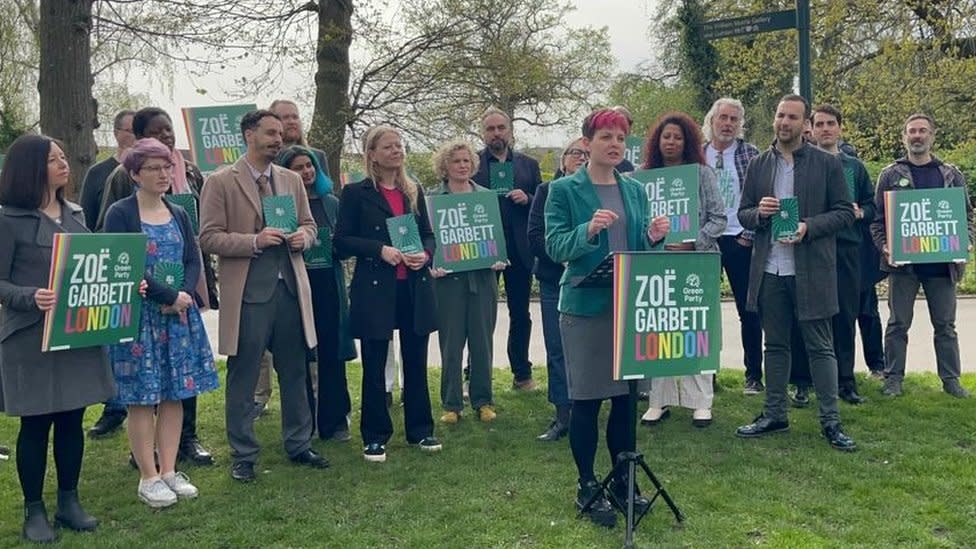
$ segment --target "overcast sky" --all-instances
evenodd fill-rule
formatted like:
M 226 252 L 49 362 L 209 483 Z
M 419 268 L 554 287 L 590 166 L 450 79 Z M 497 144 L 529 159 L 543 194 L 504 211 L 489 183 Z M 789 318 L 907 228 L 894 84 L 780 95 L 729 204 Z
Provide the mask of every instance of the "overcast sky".
M 647 37 L 655 3 L 659 0 L 572 0 L 577 10 L 570 14 L 567 22 L 572 26 L 608 27 L 613 54 L 617 61 L 616 70 L 621 71 L 633 70 L 639 64 L 652 58 L 652 47 Z M 175 78 L 172 90 L 163 90 L 159 84 L 153 84 L 148 87 L 132 85 L 132 91 L 146 93 L 154 103 L 171 114 L 177 137 L 177 145 L 182 148 L 189 147 L 180 109 L 184 107 L 209 106 L 226 102 L 218 90 L 227 87 L 228 75 L 215 75 L 204 79 Z M 538 135 L 527 131 L 520 134 L 520 144 L 559 146 L 569 137 L 563 132 Z M 286 83 L 272 95 L 253 97 L 250 101 L 264 108 L 273 98 L 292 95 L 300 84 L 299 76 L 292 82 Z M 299 104 L 307 129 L 312 113 L 312 104 Z M 201 88 L 210 91 L 205 95 L 198 94 L 196 90 Z M 315 74 L 310 73 L 306 77 L 311 80 Z

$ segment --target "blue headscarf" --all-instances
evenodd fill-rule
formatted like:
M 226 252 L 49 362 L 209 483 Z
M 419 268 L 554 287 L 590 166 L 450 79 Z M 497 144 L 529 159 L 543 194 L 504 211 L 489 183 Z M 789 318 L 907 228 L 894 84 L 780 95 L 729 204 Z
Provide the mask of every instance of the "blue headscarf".
M 308 148 L 298 145 L 292 145 L 280 151 L 274 162 L 280 166 L 288 168 L 294 159 L 299 156 L 308 156 L 315 169 L 316 175 L 313 184 L 313 189 L 318 196 L 323 196 L 333 193 L 334 183 L 325 173 L 314 153 Z

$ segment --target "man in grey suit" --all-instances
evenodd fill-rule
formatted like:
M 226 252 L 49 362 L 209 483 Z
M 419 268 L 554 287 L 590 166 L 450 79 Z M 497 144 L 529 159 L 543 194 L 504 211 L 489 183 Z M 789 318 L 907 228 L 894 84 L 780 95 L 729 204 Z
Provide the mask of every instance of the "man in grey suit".
M 219 352 L 228 355 L 226 389 L 226 426 L 233 459 L 231 477 L 243 483 L 254 479 L 254 465 L 259 449 L 253 426 L 256 410 L 252 402 L 262 356 L 268 349 L 272 353 L 280 387 L 284 447 L 292 462 L 317 468 L 327 467 L 329 462 L 310 448 L 312 421 L 306 390 L 306 351 L 316 346 L 310 291 L 302 253 L 314 241 L 316 230 L 302 182 L 298 175 L 272 163 L 282 144 L 282 123 L 273 112 L 260 110 L 247 113 L 241 120 L 241 130 L 247 145 L 247 153 L 233 165 L 221 169 L 209 178 L 202 194 L 200 244 L 204 252 L 218 255 L 222 301 L 219 320 Z M 294 197 L 298 229 L 290 234 L 266 225 L 262 200 L 273 195 Z
M 805 121 L 809 119 L 810 107 L 805 98 L 788 94 L 779 101 L 774 120 L 775 142 L 769 149 L 751 162 L 747 170 L 738 216 L 744 229 L 755 231 L 747 300 L 749 310 L 759 312 L 765 339 L 766 389 L 764 412 L 752 423 L 738 428 L 737 436 L 751 438 L 788 430 L 786 391 L 791 367 L 791 339 L 794 322 L 798 323 L 818 398 L 822 433 L 833 448 L 844 451 L 856 450 L 855 442 L 843 432 L 839 419 L 837 363 L 833 347 L 831 319 L 838 311 L 836 264 L 836 234 L 853 223 L 854 214 L 841 163 L 837 158 L 805 142 L 802 137 Z M 780 199 L 796 197 L 799 213 L 796 235 L 789 239 L 772 241 L 771 217 L 780 213 Z

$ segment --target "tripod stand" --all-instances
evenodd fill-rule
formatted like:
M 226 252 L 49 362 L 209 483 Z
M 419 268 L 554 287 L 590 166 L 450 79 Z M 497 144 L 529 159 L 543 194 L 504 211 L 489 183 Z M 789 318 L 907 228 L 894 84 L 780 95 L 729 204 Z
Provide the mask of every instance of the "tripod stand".
M 636 451 L 636 420 L 638 396 L 637 392 L 637 380 L 628 380 L 628 432 L 630 436 L 628 447 L 629 451 L 619 453 L 616 458 L 616 463 L 609 474 L 601 481 L 601 489 L 592 496 L 579 511 L 580 516 L 588 511 L 600 496 L 606 496 L 614 508 L 626 516 L 625 549 L 633 548 L 634 531 L 639 523 L 653 508 L 655 502 L 659 497 L 668 505 L 677 522 L 682 522 L 685 518 L 667 492 L 650 469 L 642 455 Z M 642 470 L 655 488 L 653 495 L 649 499 L 649 505 L 637 515 L 634 506 L 636 495 L 636 479 L 638 467 Z M 624 478 L 620 475 L 626 470 L 627 501 L 620 501 L 608 486 L 615 479 Z

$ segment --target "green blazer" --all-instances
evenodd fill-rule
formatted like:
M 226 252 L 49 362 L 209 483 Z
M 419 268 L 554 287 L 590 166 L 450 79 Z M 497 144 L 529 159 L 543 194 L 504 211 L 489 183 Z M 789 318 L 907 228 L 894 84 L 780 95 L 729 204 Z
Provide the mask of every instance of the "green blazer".
M 545 208 L 546 240 L 546 251 L 554 261 L 567 265 L 560 281 L 561 288 L 558 309 L 562 313 L 584 316 L 599 316 L 611 304 L 612 288 L 574 288 L 572 282 L 586 275 L 610 253 L 607 232 L 602 230 L 593 240 L 587 239 L 587 228 L 593 213 L 602 207 L 585 166 L 570 176 L 551 182 Z M 627 218 L 628 232 L 628 251 L 643 251 L 653 248 L 648 236 L 647 196 L 641 183 L 633 179 L 615 172 L 617 183 L 620 189 Z

